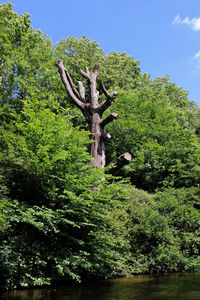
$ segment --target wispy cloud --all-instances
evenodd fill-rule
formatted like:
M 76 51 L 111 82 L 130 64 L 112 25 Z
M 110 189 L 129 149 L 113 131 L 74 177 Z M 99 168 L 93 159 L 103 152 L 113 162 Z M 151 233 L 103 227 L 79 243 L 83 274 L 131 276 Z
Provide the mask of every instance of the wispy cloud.
M 174 19 L 172 23 L 173 25 L 178 24 L 185 24 L 191 27 L 192 30 L 196 31 L 200 31 L 200 17 L 198 18 L 192 18 L 186 17 L 182 19 L 181 18 L 179 14 L 177 14 Z
M 193 58 L 195 59 L 199 59 L 200 61 L 200 49 L 194 56 Z
M 197 52 L 196 53 L 193 57 L 193 62 L 194 60 L 196 70 L 199 72 L 200 68 L 200 50 Z

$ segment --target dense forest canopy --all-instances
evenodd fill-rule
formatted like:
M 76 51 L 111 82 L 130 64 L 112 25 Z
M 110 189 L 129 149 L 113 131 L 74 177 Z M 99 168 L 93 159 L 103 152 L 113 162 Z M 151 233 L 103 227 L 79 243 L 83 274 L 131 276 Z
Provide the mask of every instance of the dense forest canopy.
M 55 47 L 45 34 L 32 28 L 29 14 L 19 15 L 14 12 L 11 3 L 0 4 L 0 213 L 0 287 L 11 288 L 22 286 L 33 286 L 66 281 L 82 281 L 91 279 L 124 276 L 129 274 L 170 272 L 177 271 L 194 271 L 200 269 L 200 190 L 199 186 L 200 172 L 200 111 L 198 106 L 189 100 L 187 92 L 170 81 L 168 76 L 152 79 L 150 75 L 141 73 L 138 61 L 124 53 L 112 52 L 106 55 L 98 43 L 85 37 L 80 38 L 68 37 L 62 40 Z M 96 63 L 100 65 L 99 76 L 109 91 L 117 90 L 118 96 L 110 109 L 105 112 L 105 116 L 114 110 L 119 116 L 118 120 L 108 125 L 112 138 L 106 143 L 107 155 L 107 167 L 113 163 L 121 153 L 130 152 L 132 156 L 131 163 L 118 171 L 117 177 L 105 174 L 103 170 L 92 165 L 87 151 L 90 141 L 84 118 L 65 92 L 55 64 L 61 58 L 75 83 L 80 79 L 79 70 L 88 67 L 91 71 Z M 104 100 L 103 92 L 100 96 L 100 101 Z M 86 87 L 87 96 L 87 82 L 83 82 Z

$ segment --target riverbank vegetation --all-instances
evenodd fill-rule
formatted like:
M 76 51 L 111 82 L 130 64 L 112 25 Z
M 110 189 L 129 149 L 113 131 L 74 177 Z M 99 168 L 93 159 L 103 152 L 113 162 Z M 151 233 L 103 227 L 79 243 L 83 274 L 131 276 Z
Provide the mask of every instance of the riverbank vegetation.
M 188 99 L 187 92 L 170 81 L 168 77 L 152 79 L 150 75 L 142 74 L 138 62 L 124 53 L 113 52 L 106 55 L 97 43 L 85 37 L 79 39 L 71 37 L 64 39 L 54 46 L 49 38 L 39 30 L 33 30 L 28 14 L 19 16 L 14 12 L 11 3 L 0 5 L 0 195 L 0 286 L 7 289 L 56 283 L 66 281 L 80 282 L 86 280 L 124 276 L 143 273 L 188 272 L 200 270 L 200 189 L 199 185 L 200 173 L 200 111 L 198 106 Z M 87 67 L 92 70 L 96 62 L 100 64 L 100 77 L 107 88 L 118 90 L 118 96 L 111 107 L 120 117 L 107 126 L 112 137 L 106 144 L 107 156 L 107 168 L 123 153 L 128 151 L 132 156 L 132 162 L 118 171 L 115 177 L 92 165 L 87 151 L 90 141 L 84 118 L 67 96 L 61 83 L 55 63 L 59 59 L 63 60 L 75 82 L 80 79 L 79 70 Z

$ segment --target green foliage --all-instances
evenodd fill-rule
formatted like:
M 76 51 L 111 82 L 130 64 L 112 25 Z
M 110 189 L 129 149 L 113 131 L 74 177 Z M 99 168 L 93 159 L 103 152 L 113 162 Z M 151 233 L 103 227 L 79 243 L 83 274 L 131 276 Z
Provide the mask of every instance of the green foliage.
M 1 104 L 5 103 L 16 108 L 21 109 L 20 105 L 20 101 L 25 99 L 33 93 L 37 93 L 39 99 L 45 101 L 51 106 L 55 106 L 55 99 L 58 99 L 55 83 L 58 79 L 56 73 L 55 61 L 53 52 L 54 48 L 47 36 L 38 30 L 33 30 L 30 24 L 31 22 L 28 14 L 18 16 L 12 9 L 12 5 L 8 3 L 6 4 L 0 5 L 0 36 L 1 46 L 0 69 L 1 85 L 0 83 Z
M 12 110 L 2 109 L 3 120 L 10 120 L 1 124 L 1 148 L 0 167 L 2 181 L 7 185 L 3 192 L 7 199 L 3 207 L 3 230 L 0 236 L 1 242 L 0 253 L 1 287 L 12 288 L 18 286 L 28 286 L 48 284 L 64 280 L 79 281 L 97 278 L 104 278 L 141 273 L 157 273 L 177 271 L 193 271 L 199 269 L 199 216 L 199 188 L 181 189 L 171 189 L 152 195 L 119 182 L 110 184 L 101 170 L 96 170 L 89 162 L 90 158 L 86 152 L 86 147 L 88 143 L 87 134 L 72 126 L 69 109 L 64 109 L 53 112 L 47 107 L 32 96 L 31 101 L 24 102 L 21 114 L 17 114 Z
M 12 9 L 12 5 L 8 3 L 0 6 L 0 149 L 0 287 L 9 288 L 41 285 L 65 281 L 80 281 L 142 273 L 159 273 L 179 271 L 200 271 L 200 240 L 199 235 L 200 221 L 199 182 L 200 168 L 199 135 L 200 129 L 199 108 L 187 99 L 187 92 L 170 82 L 168 77 L 152 79 L 146 74 L 142 75 L 137 61 L 124 53 L 112 52 L 106 55 L 96 42 L 84 37 L 80 39 L 69 37 L 59 42 L 56 49 L 45 34 L 32 28 L 28 14 L 18 16 Z M 90 163 L 91 159 L 87 153 L 89 132 L 85 132 L 75 125 L 85 123 L 77 109 L 72 108 L 61 83 L 55 65 L 56 59 L 63 59 L 75 82 L 81 79 L 78 69 L 87 67 L 91 70 L 96 63 L 100 63 L 100 76 L 107 88 L 118 90 L 119 94 L 111 109 L 119 113 L 119 120 L 110 124 L 108 128 L 113 138 L 107 145 L 108 153 L 108 163 L 113 162 L 121 153 L 129 151 L 133 157 L 132 163 L 119 171 L 119 175 L 130 178 L 133 186 L 105 174 Z
M 68 186 L 72 186 L 76 180 L 76 186 L 81 188 L 84 177 L 81 180 L 81 177 L 87 167 L 84 162 L 89 161 L 89 157 L 85 151 L 88 138 L 88 134 L 71 127 L 68 111 L 54 113 L 34 99 L 31 102 L 24 102 L 24 107 L 21 115 L 16 115 L 16 120 L 12 122 L 10 131 L 1 127 L 2 137 L 1 143 L 2 147 L 1 161 L 5 174 L 11 180 L 7 183 L 9 186 L 9 193 L 14 195 L 27 201 L 26 198 L 31 202 L 37 194 L 38 202 L 40 198 L 39 194 L 41 193 L 50 200 L 54 201 L 58 194 L 59 186 L 67 178 Z M 21 182 L 24 184 L 22 191 Z M 73 155 L 69 153 L 73 150 Z M 46 176 L 50 177 L 46 181 Z
M 121 89 L 132 88 L 136 86 L 137 77 L 140 73 L 140 69 L 138 65 L 140 61 L 135 61 L 132 56 L 128 56 L 125 52 L 122 53 L 112 52 L 106 55 L 97 42 L 89 40 L 87 37 L 83 36 L 81 39 L 70 37 L 66 39 L 60 41 L 56 49 L 56 55 L 59 59 L 63 59 L 64 65 L 68 68 L 70 73 L 74 79 L 74 83 L 77 80 L 84 80 L 79 73 L 80 69 L 85 69 L 87 66 L 89 70 L 93 70 L 95 64 L 100 64 L 100 71 L 99 76 L 103 81 L 106 87 L 111 88 Z
M 82 81 L 86 89 L 86 98 L 88 88 L 86 80 L 80 75 L 80 69 L 84 70 L 87 66 L 91 72 L 96 64 L 100 64 L 100 68 L 99 77 L 103 82 L 106 88 L 111 90 L 115 89 L 117 90 L 121 89 L 134 88 L 138 83 L 138 79 L 140 72 L 139 61 L 135 61 L 133 57 L 127 55 L 124 51 L 123 53 L 111 52 L 106 55 L 97 42 L 91 40 L 84 36 L 80 38 L 69 37 L 58 42 L 55 52 L 56 59 L 62 59 L 72 78 L 75 85 L 77 85 L 77 81 Z M 73 119 L 74 125 L 85 125 L 85 121 L 80 111 L 73 105 L 71 105 L 72 111 L 77 117 Z M 70 104 L 70 99 L 66 99 L 66 92 L 61 82 L 58 84 L 60 90 L 59 101 L 65 106 Z M 104 95 L 101 94 L 100 97 L 103 102 L 104 99 Z
M 6 226 L 6 217 L 7 209 L 9 205 L 9 204 L 8 200 L 4 197 L 2 195 L 2 191 L 4 194 L 4 190 L 5 186 L 1 186 L 0 195 L 0 231 L 4 231 L 4 230 Z
M 199 109 L 194 105 L 190 104 L 188 99 L 184 99 L 188 104 L 181 108 L 174 104 L 174 100 L 175 96 L 179 99 L 182 89 L 176 88 L 176 94 L 167 95 L 166 90 L 168 86 L 169 89 L 172 84 L 165 82 L 165 86 L 154 84 L 150 81 L 149 86 L 143 86 L 130 92 L 122 92 L 112 107 L 120 116 L 119 120 L 110 124 L 109 128 L 112 138 L 107 145 L 108 155 L 108 162 L 116 159 L 120 154 L 128 151 L 132 154 L 133 159 L 130 165 L 120 172 L 121 175 L 130 177 L 133 184 L 148 191 L 154 191 L 159 188 L 168 187 L 175 187 L 179 188 L 184 186 L 190 187 L 199 183 L 199 166 L 200 162 L 199 139 L 196 133 L 196 127 L 199 121 Z M 189 103 L 192 108 L 194 112 L 193 119 L 191 116 L 192 111 L 189 107 Z
M 180 189 L 171 189 L 158 193 L 148 202 L 139 204 L 134 202 L 130 202 L 130 215 L 132 223 L 131 234 L 132 253 L 136 260 L 140 262 L 140 270 L 149 273 L 159 273 L 183 271 L 198 271 L 200 266 L 200 258 L 199 245 L 200 241 L 199 236 L 200 218 L 199 203 L 199 188 L 195 188 L 187 189 L 184 188 Z
M 10 288 L 21 286 L 39 285 L 61 280 L 74 280 L 79 281 L 90 277 L 103 278 L 125 273 L 125 267 L 127 260 L 128 241 L 124 239 L 126 233 L 124 224 L 126 220 L 121 215 L 121 205 L 112 199 L 112 190 L 114 186 L 109 187 L 102 170 L 96 170 L 90 162 L 90 158 L 86 151 L 86 147 L 88 143 L 88 133 L 72 127 L 69 109 L 53 112 L 32 96 L 31 101 L 23 102 L 23 109 L 20 114 L 10 111 L 10 123 L 5 126 L 1 123 L 1 147 L 0 166 L 2 177 L 6 183 L 9 203 L 5 220 L 5 229 L 1 235 L 1 254 L 0 269 L 4 275 L 1 279 L 1 285 Z M 122 227 L 120 231 L 115 228 L 116 223 Z M 112 210 L 116 217 L 113 223 Z M 93 187 L 98 190 L 94 191 Z

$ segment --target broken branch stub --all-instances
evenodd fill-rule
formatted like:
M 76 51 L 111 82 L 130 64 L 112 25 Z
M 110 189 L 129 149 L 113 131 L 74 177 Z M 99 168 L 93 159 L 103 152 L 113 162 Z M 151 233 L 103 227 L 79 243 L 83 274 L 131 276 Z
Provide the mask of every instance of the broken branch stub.
M 127 165 L 131 162 L 132 158 L 131 154 L 127 152 L 123 154 L 118 157 L 116 162 L 110 166 L 112 166 L 112 168 L 111 168 L 106 172 L 109 174 L 110 174 L 114 175 L 116 172 L 117 171 L 126 165 Z

